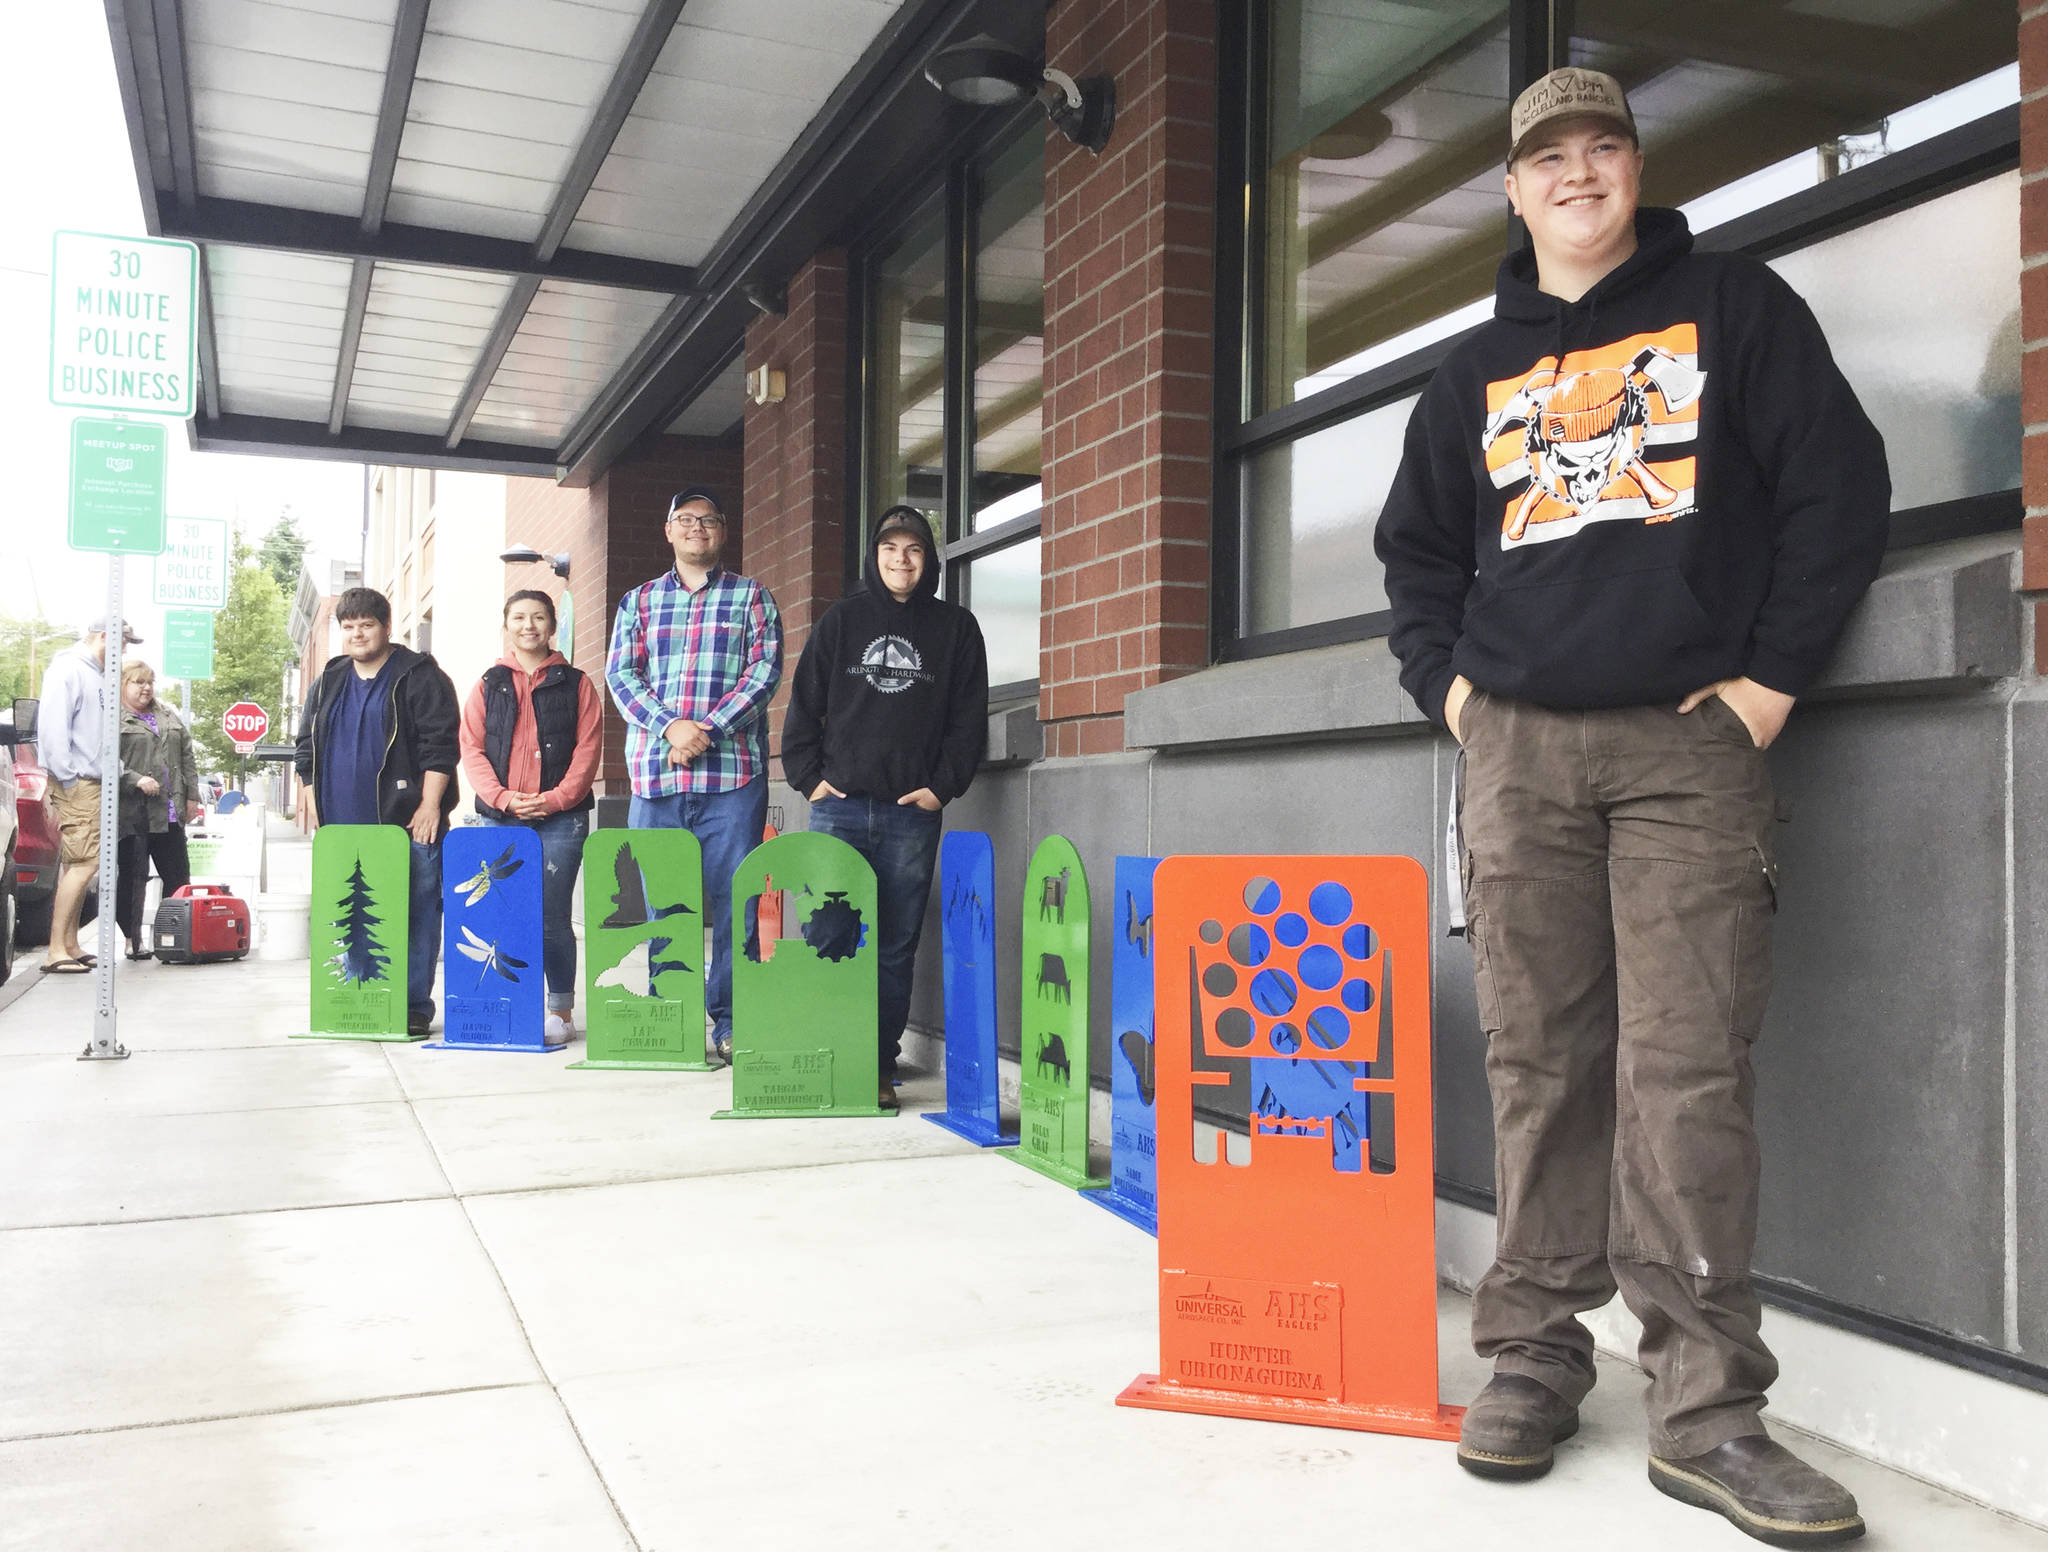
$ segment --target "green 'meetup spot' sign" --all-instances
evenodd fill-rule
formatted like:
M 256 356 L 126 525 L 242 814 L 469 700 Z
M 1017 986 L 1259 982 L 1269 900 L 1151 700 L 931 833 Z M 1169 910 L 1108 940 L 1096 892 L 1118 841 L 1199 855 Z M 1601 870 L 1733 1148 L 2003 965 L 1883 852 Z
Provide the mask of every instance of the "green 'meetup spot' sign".
M 213 612 L 202 610 L 174 610 L 165 612 L 162 672 L 166 678 L 182 681 L 209 681 L 213 675 L 214 617 Z
M 63 231 L 54 234 L 52 264 L 52 319 L 49 392 L 53 404 L 110 413 L 190 419 L 195 411 L 195 330 L 198 254 L 195 245 L 179 241 Z
M 168 439 L 164 425 L 79 418 L 72 422 L 68 540 L 74 550 L 158 555 L 165 545 L 165 485 Z

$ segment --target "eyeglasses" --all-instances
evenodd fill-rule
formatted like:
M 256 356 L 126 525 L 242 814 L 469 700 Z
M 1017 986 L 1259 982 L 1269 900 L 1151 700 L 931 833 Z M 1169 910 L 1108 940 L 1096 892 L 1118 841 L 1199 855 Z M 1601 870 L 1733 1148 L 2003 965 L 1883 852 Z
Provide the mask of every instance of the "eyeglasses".
M 686 530 L 694 528 L 708 530 L 725 526 L 725 520 L 720 514 L 704 515 L 671 513 L 667 520 L 671 524 Z

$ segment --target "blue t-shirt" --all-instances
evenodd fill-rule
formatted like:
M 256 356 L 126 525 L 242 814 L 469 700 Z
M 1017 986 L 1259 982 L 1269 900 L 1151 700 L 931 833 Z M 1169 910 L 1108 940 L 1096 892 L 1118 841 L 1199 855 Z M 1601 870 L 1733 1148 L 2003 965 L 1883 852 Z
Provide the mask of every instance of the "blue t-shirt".
M 343 686 L 329 715 L 321 750 L 318 803 L 321 824 L 379 824 L 377 785 L 389 734 L 389 702 L 388 691 L 389 658 L 374 677 L 365 678 L 352 669 L 343 676 Z

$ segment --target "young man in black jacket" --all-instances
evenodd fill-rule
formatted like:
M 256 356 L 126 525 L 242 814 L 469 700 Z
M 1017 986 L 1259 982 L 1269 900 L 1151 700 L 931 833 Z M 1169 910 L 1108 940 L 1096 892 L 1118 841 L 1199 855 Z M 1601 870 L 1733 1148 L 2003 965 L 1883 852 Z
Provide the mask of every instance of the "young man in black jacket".
M 454 686 L 432 657 L 390 641 L 390 603 L 379 591 L 354 587 L 339 597 L 335 612 L 345 651 L 329 660 L 307 699 L 296 741 L 295 767 L 303 786 L 301 801 L 313 803 L 316 824 L 395 824 L 407 828 L 411 842 L 408 954 L 408 1032 L 417 1037 L 430 1033 L 434 1016 L 433 985 L 441 938 L 441 843 L 458 797 L 454 779 L 459 753 L 460 714 Z
M 1474 1294 L 1474 1343 L 1496 1374 L 1467 1413 L 1458 1457 L 1476 1475 L 1513 1479 L 1542 1475 L 1594 1380 L 1593 1341 L 1576 1317 L 1619 1292 L 1642 1321 L 1653 1484 L 1778 1545 L 1823 1545 L 1863 1534 L 1852 1496 L 1769 1439 L 1759 1415 L 1778 1366 L 1759 1336 L 1760 1308 L 1749 1279 L 1759 1191 L 1750 1048 L 1766 1011 L 1775 892 L 1772 786 L 1762 753 L 1825 664 L 1846 619 L 1876 573 L 1886 540 L 1890 490 L 1883 447 L 1800 297 L 1760 262 L 1697 252 L 1679 212 L 1637 208 L 1642 160 L 1628 103 L 1611 76 L 1567 67 L 1529 87 L 1513 110 L 1506 191 L 1531 240 L 1501 266 L 1494 319 L 1451 353 L 1418 404 L 1378 531 L 1404 687 L 1462 746 L 1463 889 L 1496 1126 L 1497 1258 Z
M 981 630 L 970 611 L 937 598 L 939 560 L 930 527 L 920 512 L 903 505 L 884 512 L 868 555 L 864 588 L 832 605 L 808 639 L 797 668 L 782 733 L 781 754 L 788 783 L 811 801 L 809 828 L 853 844 L 876 870 L 878 889 L 880 1105 L 895 1109 L 893 1081 L 908 1009 L 915 958 L 937 853 L 943 805 L 967 791 L 985 748 L 987 717 L 987 666 Z

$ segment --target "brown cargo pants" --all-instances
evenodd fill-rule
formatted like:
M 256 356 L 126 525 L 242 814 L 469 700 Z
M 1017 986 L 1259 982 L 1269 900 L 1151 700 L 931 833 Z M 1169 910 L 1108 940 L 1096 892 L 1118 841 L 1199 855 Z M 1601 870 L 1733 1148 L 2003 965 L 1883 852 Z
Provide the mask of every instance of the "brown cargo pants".
M 1683 717 L 1671 706 L 1565 713 L 1474 692 L 1463 711 L 1465 895 L 1496 1130 L 1497 1259 L 1474 1293 L 1473 1338 L 1477 1353 L 1578 1403 L 1594 1384 L 1593 1341 L 1578 1316 L 1620 1293 L 1641 1322 L 1652 1452 L 1682 1458 L 1764 1429 L 1758 1415 L 1778 1366 L 1759 1336 L 1760 1307 L 1749 1281 L 1759 1178 L 1750 1051 L 1768 1001 L 1775 870 L 1769 845 L 1774 803 L 1764 758 L 1733 709 L 1714 697 Z

